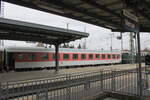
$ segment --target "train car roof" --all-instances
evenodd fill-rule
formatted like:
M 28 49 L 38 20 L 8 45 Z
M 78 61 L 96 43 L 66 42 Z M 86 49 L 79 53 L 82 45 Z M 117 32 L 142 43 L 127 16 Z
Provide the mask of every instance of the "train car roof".
M 50 48 L 38 47 L 7 47 L 5 48 L 7 52 L 55 52 L 55 49 L 54 48 Z M 65 53 L 69 52 L 82 53 L 121 53 L 121 51 L 117 50 L 110 51 L 94 50 L 83 49 L 79 49 L 65 48 L 59 48 L 59 51 L 62 52 L 67 52 Z

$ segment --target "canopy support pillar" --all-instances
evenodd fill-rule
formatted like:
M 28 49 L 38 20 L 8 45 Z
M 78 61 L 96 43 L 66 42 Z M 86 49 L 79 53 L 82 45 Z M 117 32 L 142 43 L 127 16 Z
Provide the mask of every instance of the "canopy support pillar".
M 59 44 L 55 44 L 55 67 L 57 73 L 59 70 Z
M 138 64 L 138 69 L 137 67 L 138 71 L 138 86 L 139 90 L 138 91 L 140 98 L 140 100 L 142 100 L 143 93 L 142 80 L 142 74 L 141 61 L 141 52 L 140 39 L 140 32 L 135 33 L 137 34 L 137 38 L 138 50 L 138 57 L 137 55 L 138 60 L 137 58 Z

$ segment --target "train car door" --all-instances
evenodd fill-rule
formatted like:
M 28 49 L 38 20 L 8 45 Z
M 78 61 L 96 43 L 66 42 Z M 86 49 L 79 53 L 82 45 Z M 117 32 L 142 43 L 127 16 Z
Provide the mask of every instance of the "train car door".
M 14 53 L 11 52 L 7 52 L 7 58 L 8 70 L 10 71 L 11 70 L 15 70 L 15 58 Z
M 0 51 L 0 71 L 3 71 L 4 69 L 4 52 L 2 51 Z

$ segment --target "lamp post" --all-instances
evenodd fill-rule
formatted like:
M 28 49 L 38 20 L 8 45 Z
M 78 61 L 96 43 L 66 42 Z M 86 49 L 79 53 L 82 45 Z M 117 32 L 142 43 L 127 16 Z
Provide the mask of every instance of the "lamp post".
M 86 38 L 84 38 L 83 49 L 86 49 Z M 84 28 L 84 32 L 86 33 L 86 25 Z
M 112 48 L 113 50 L 112 45 L 112 39 L 114 35 L 112 32 L 110 35 L 111 40 L 110 43 L 111 41 L 110 46 L 110 50 L 112 53 Z
M 120 36 L 117 36 L 117 39 L 120 40 L 121 40 L 121 55 L 123 52 L 123 34 L 122 36 L 123 32 L 120 32 Z
M 69 23 L 67 23 L 67 29 L 69 29 Z
M 111 33 L 110 36 L 111 40 L 110 51 L 111 49 L 111 54 L 112 54 L 112 49 L 113 51 L 112 44 L 112 38 L 114 37 L 114 33 Z M 112 60 L 111 61 L 111 66 L 112 64 Z M 112 55 L 111 55 L 111 59 L 112 59 Z

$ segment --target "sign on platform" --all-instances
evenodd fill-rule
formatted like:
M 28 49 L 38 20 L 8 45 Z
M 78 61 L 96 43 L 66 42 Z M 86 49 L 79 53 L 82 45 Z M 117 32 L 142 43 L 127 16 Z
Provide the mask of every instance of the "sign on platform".
M 122 25 L 124 29 L 130 32 L 138 32 L 139 30 L 139 25 L 137 16 L 136 16 L 128 11 L 127 10 L 123 10 L 122 13 Z

